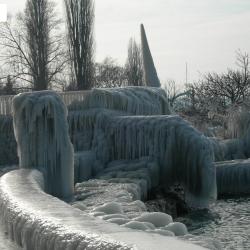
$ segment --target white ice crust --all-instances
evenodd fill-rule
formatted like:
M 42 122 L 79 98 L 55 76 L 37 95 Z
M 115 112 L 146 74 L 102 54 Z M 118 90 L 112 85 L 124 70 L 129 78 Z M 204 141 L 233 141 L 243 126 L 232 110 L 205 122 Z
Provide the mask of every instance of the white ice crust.
M 43 182 L 42 174 L 36 170 L 22 169 L 6 173 L 0 180 L 0 205 L 1 217 L 11 238 L 25 249 L 30 250 L 58 249 L 79 250 L 83 249 L 90 250 L 96 249 L 109 250 L 116 249 L 125 250 L 129 249 L 146 250 L 177 250 L 181 249 L 190 250 L 198 250 L 203 248 L 173 237 L 163 236 L 158 233 L 143 232 L 119 226 L 91 216 L 78 209 L 74 208 L 58 199 L 47 194 L 42 190 Z M 171 234 L 166 231 L 167 236 Z

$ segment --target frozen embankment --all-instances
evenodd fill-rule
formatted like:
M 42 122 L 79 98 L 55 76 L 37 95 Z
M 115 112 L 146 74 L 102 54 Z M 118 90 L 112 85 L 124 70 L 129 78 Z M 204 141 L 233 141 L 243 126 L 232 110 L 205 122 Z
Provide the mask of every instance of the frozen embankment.
M 92 217 L 83 212 L 52 196 L 47 194 L 43 190 L 43 179 L 41 173 L 36 170 L 20 169 L 5 174 L 0 180 L 0 202 L 1 216 L 10 238 L 27 250 L 39 249 L 43 250 L 48 249 L 65 249 L 76 250 L 85 249 L 100 249 L 104 250 L 121 249 L 146 249 L 150 250 L 171 249 L 187 249 L 198 250 L 203 248 L 175 238 L 145 232 L 141 232 L 109 223 L 97 218 Z

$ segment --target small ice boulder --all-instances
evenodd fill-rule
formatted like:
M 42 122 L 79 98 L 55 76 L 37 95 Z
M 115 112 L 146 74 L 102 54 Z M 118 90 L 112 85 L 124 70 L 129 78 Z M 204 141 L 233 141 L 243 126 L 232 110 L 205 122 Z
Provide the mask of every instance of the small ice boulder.
M 150 228 L 145 224 L 147 223 L 136 221 L 131 221 L 123 225 L 125 227 L 137 230 L 141 230 L 143 231 L 150 230 Z
M 119 203 L 115 202 L 109 202 L 111 203 L 106 203 L 93 209 L 93 212 L 102 212 L 106 214 L 123 214 L 123 210 L 121 205 Z
M 127 219 L 129 218 L 125 215 L 121 214 L 107 214 L 109 215 L 105 215 L 101 218 L 104 220 L 107 220 L 115 218 L 120 218 Z
M 163 227 L 167 225 L 172 222 L 173 222 L 173 220 L 171 216 L 165 213 L 157 212 L 146 212 L 144 213 L 138 217 L 134 218 L 134 221 L 146 222 L 150 222 L 151 223 L 156 227 Z
M 172 222 L 174 223 L 169 223 L 168 225 L 163 228 L 172 232 L 177 236 L 182 236 L 188 234 L 188 232 L 187 228 L 183 223 L 177 222 Z
M 121 218 L 114 218 L 106 220 L 108 222 L 113 223 L 118 225 L 122 225 L 127 223 L 131 221 L 129 219 Z
M 104 212 L 93 212 L 89 214 L 93 216 L 95 217 L 98 217 L 106 215 Z

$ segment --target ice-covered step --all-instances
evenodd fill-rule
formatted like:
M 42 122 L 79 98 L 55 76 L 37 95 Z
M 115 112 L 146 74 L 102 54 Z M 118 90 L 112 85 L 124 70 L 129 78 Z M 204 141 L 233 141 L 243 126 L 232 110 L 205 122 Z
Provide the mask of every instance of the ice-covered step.
M 219 196 L 224 195 L 243 195 L 250 194 L 250 159 L 245 159 L 247 160 L 238 159 L 240 160 L 224 161 L 215 163 L 217 172 L 217 184 L 218 194 Z

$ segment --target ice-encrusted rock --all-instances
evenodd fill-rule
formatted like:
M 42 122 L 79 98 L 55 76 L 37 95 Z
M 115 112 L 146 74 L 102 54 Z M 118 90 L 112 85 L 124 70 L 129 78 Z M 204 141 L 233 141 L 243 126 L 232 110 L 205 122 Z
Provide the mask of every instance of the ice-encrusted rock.
M 18 148 L 19 164 L 20 168 L 34 168 L 39 170 L 44 174 L 45 180 L 45 188 L 47 192 L 55 196 L 63 198 L 68 198 L 73 195 L 74 185 L 73 147 L 70 141 L 68 133 L 67 114 L 67 110 L 60 96 L 52 91 L 42 91 L 41 92 L 25 93 L 14 96 L 13 103 L 14 130 Z
M 141 24 L 141 44 L 142 50 L 143 64 L 144 74 L 144 78 L 146 85 L 146 86 L 153 87 L 159 87 L 161 86 L 157 73 L 149 47 L 145 31 L 143 24 Z
M 170 223 L 163 228 L 165 229 L 172 232 L 177 236 L 183 236 L 187 234 L 188 234 L 188 232 L 187 228 L 183 223 L 177 222 L 174 222 Z
M 167 225 L 172 222 L 173 222 L 173 220 L 171 216 L 165 213 L 157 212 L 149 212 L 147 213 L 143 213 L 138 217 L 134 218 L 135 221 L 145 222 L 149 222 L 153 224 L 156 227 L 163 227 Z

